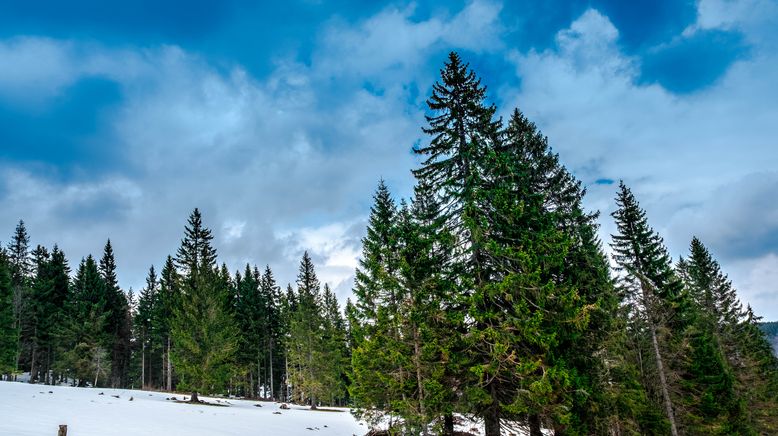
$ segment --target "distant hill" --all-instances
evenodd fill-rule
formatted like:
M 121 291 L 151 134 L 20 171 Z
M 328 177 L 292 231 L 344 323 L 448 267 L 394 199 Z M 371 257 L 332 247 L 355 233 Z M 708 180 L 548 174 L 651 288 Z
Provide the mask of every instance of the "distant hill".
M 772 322 L 766 322 L 760 323 L 760 326 L 772 344 L 777 356 L 778 354 L 778 321 L 774 321 Z

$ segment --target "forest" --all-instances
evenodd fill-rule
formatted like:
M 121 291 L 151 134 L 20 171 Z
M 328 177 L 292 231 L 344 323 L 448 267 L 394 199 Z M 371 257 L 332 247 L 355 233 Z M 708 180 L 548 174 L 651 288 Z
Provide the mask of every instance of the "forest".
M 605 243 L 598 238 L 599 213 L 584 208 L 585 187 L 561 162 L 538 127 L 517 108 L 503 121 L 476 73 L 453 51 L 444 65 L 428 99 L 427 125 L 421 127 L 428 140 L 412 148 L 421 164 L 412 171 L 416 185 L 411 199 L 396 199 L 383 179 L 376 188 L 351 299 L 341 306 L 328 284 L 319 282 L 311 256 L 304 252 L 295 284 L 279 285 L 270 266 L 247 265 L 234 273 L 219 261 L 212 234 L 198 208 L 187 218 L 180 246 L 158 266 L 150 266 L 145 286 L 135 295 L 118 285 L 113 247 L 108 239 L 99 257 L 88 256 L 72 266 L 60 247 L 32 247 L 23 220 L 0 253 L 0 372 L 6 380 L 28 372 L 32 383 L 138 388 L 185 392 L 197 403 L 200 395 L 230 395 L 292 402 L 313 407 L 348 405 L 358 418 L 390 435 L 454 434 L 454 422 L 464 415 L 482 421 L 486 436 L 522 431 L 539 436 L 545 428 L 555 435 L 611 435 L 778 434 L 778 362 L 767 334 L 775 331 L 775 323 L 763 325 L 750 306 L 743 306 L 730 280 L 704 242 L 689 234 L 689 252 L 674 261 L 630 187 L 620 182 L 615 199 L 615 233 Z

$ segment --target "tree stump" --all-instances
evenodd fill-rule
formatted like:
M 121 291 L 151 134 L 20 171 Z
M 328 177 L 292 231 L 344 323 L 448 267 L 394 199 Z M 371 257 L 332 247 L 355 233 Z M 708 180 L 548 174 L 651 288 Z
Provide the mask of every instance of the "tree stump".
M 67 436 L 67 425 L 59 425 L 58 436 Z

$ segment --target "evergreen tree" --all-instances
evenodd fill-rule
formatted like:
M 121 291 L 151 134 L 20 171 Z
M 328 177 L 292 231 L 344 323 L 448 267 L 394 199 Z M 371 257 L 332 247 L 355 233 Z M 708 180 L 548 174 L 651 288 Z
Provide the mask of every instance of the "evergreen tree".
M 107 320 L 110 313 L 106 303 L 107 299 L 105 283 L 91 254 L 80 263 L 73 281 L 71 294 L 66 306 L 67 321 L 63 324 L 61 332 L 63 357 L 60 363 L 63 369 L 69 369 L 74 382 L 81 386 L 103 384 L 110 376 L 110 356 L 106 347 L 109 338 L 106 329 Z
M 672 388 L 667 359 L 670 337 L 664 337 L 678 332 L 681 297 L 683 285 L 672 269 L 669 256 L 661 238 L 648 224 L 645 213 L 640 207 L 632 192 L 621 182 L 616 202 L 619 208 L 613 213 L 617 226 L 617 234 L 612 236 L 613 257 L 622 273 L 620 281 L 630 313 L 637 323 L 644 326 L 650 342 L 650 350 L 645 351 L 652 356 L 665 416 L 669 423 L 671 435 L 679 435 L 679 425 L 676 419 L 676 406 L 671 396 Z M 643 379 L 644 386 L 649 390 L 658 385 L 656 381 Z
M 324 382 L 330 362 L 325 361 L 326 352 L 325 345 L 321 339 L 323 334 L 323 318 L 321 308 L 321 292 L 320 283 L 316 275 L 311 258 L 306 251 L 302 257 L 297 280 L 297 291 L 295 298 L 294 310 L 291 314 L 290 331 L 288 342 L 289 378 L 292 388 L 293 399 L 304 404 L 310 404 L 311 409 L 316 409 L 320 401 L 327 400 Z
M 731 281 L 721 270 L 720 266 L 700 240 L 695 237 L 691 241 L 689 258 L 680 260 L 677 268 L 699 310 L 691 343 L 695 358 L 690 363 L 690 375 L 685 381 L 693 390 L 695 403 L 690 408 L 699 422 L 700 431 L 727 433 L 751 434 L 770 432 L 769 424 L 755 412 L 777 407 L 763 407 L 772 402 L 769 392 L 775 392 L 778 380 L 778 372 L 768 366 L 750 366 L 746 362 L 761 361 L 770 362 L 769 352 L 760 356 L 760 351 L 769 347 L 765 341 L 753 333 L 753 328 L 743 324 L 743 319 L 749 318 L 743 310 Z M 698 337 L 707 339 L 702 344 Z M 762 379 L 762 384 L 753 382 Z
M 174 315 L 180 303 L 181 297 L 181 293 L 180 278 L 178 274 L 172 257 L 168 256 L 161 272 L 159 286 L 159 301 L 154 312 L 154 320 L 153 322 L 154 328 L 161 339 L 163 350 L 160 357 L 161 376 L 162 384 L 167 391 L 173 391 L 173 371 L 172 362 L 170 358 L 173 345 L 171 333 L 172 329 L 171 326 Z
M 175 365 L 181 387 L 192 391 L 191 402 L 199 402 L 198 393 L 213 393 L 222 391 L 231 374 L 231 367 L 237 347 L 239 331 L 227 305 L 229 298 L 229 289 L 225 289 L 216 269 L 216 250 L 209 245 L 212 237 L 209 229 L 203 227 L 200 212 L 196 208 L 190 216 L 176 261 L 184 270 L 184 285 L 179 304 L 174 310 L 174 314 L 171 324 L 171 334 L 174 345 L 170 357 Z
M 50 370 L 56 361 L 55 354 L 57 350 L 57 339 L 56 330 L 63 320 L 62 310 L 68 298 L 69 290 L 69 269 L 64 253 L 55 245 L 50 255 L 44 248 L 39 246 L 35 251 L 36 274 L 33 283 L 28 318 L 25 323 L 30 339 L 30 364 L 31 382 L 42 381 L 46 383 L 53 383 Z
M 130 356 L 131 325 L 130 321 L 129 306 L 125 294 L 119 287 L 116 272 L 116 263 L 110 239 L 105 244 L 103 256 L 100 261 L 99 268 L 105 284 L 106 304 L 109 312 L 106 325 L 107 333 L 110 343 L 106 345 L 111 351 L 111 387 L 122 387 L 127 385 L 127 380 Z
M 322 375 L 323 393 L 323 399 L 327 399 L 330 404 L 337 404 L 345 397 L 347 382 L 346 375 L 349 371 L 349 366 L 347 361 L 348 353 L 346 345 L 346 325 L 335 295 L 326 283 L 322 293 L 322 300 L 323 330 L 321 339 L 325 358 L 327 365 Z
M 29 317 L 31 292 L 30 286 L 34 269 L 29 246 L 30 240 L 23 220 L 20 219 L 7 250 L 8 265 L 10 269 L 12 290 L 13 326 L 17 340 L 14 370 L 18 370 L 22 348 L 28 348 L 19 342 L 26 339 L 21 335 L 22 329 L 22 317 Z
M 138 302 L 137 312 L 135 318 L 134 326 L 136 330 L 136 335 L 138 339 L 141 356 L 140 367 L 141 367 L 140 382 L 141 387 L 151 386 L 152 372 L 149 368 L 154 354 L 162 348 L 158 342 L 159 338 L 154 328 L 154 316 L 158 309 L 159 300 L 159 284 L 155 269 L 152 264 L 149 270 L 146 280 L 146 286 L 141 290 Z
M 240 276 L 236 274 L 236 300 L 234 310 L 235 318 L 240 334 L 237 357 L 240 366 L 248 371 L 248 395 L 255 396 L 260 396 L 260 376 L 263 359 L 263 340 L 262 335 L 264 327 L 264 321 L 262 311 L 260 307 L 259 280 L 249 264 L 246 264 L 244 274 Z
M 271 399 L 279 398 L 280 392 L 280 383 L 284 369 L 284 359 L 282 341 L 285 328 L 282 316 L 281 293 L 270 267 L 266 266 L 265 270 L 261 277 L 260 290 L 260 299 L 265 317 L 265 334 L 267 371 L 265 371 L 269 379 L 265 382 L 268 386 Z
M 18 332 L 17 323 L 15 317 L 13 300 L 14 298 L 14 290 L 9 259 L 5 251 L 0 248 L 0 373 L 8 378 L 16 370 L 16 364 L 18 344 Z

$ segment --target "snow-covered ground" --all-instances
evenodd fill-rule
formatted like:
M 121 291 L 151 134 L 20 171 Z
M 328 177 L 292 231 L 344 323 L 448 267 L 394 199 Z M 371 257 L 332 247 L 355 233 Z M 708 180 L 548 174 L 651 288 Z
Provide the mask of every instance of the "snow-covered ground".
M 185 436 L 226 435 L 306 436 L 327 435 L 337 436 L 364 435 L 368 429 L 360 423 L 345 408 L 334 411 L 311 411 L 306 408 L 292 405 L 290 410 L 281 410 L 277 403 L 230 399 L 228 407 L 184 404 L 166 399 L 174 396 L 182 400 L 181 395 L 150 391 L 34 385 L 16 382 L 0 382 L 0 435 L 17 436 L 56 436 L 59 424 L 68 424 L 68 436 L 143 435 Z M 200 398 L 215 403 L 216 399 Z

